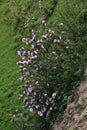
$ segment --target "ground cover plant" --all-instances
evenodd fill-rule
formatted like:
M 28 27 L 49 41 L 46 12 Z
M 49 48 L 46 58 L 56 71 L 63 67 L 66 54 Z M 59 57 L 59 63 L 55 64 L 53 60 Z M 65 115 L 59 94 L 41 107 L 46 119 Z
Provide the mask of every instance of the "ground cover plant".
M 20 93 L 20 96 L 23 96 L 23 108 L 29 108 L 25 112 L 20 114 L 20 118 L 16 118 L 16 129 L 27 129 L 31 130 L 50 129 L 46 126 L 51 126 L 56 117 L 62 114 L 65 107 L 66 107 L 67 97 L 71 94 L 75 87 L 79 85 L 83 75 L 84 69 L 84 64 L 86 60 L 87 49 L 86 40 L 87 42 L 86 36 L 87 32 L 86 31 L 87 10 L 86 9 L 87 4 L 86 0 L 82 1 L 78 1 L 74 0 L 75 1 L 68 0 L 66 1 L 62 0 L 58 1 L 54 0 L 34 1 L 13 0 L 7 2 L 9 3 L 4 2 L 0 5 L 2 8 L 0 9 L 2 14 L 2 21 L 0 21 L 0 25 L 3 31 L 1 33 L 2 39 L 7 39 L 0 42 L 4 44 L 1 47 L 1 56 L 2 62 L 1 67 L 1 71 L 0 73 L 2 78 L 0 80 L 1 86 L 3 87 L 1 93 L 2 93 L 0 98 L 3 104 L 3 98 L 6 97 L 5 100 L 5 105 L 1 104 L 1 113 L 4 115 L 0 126 L 2 130 L 6 129 L 8 130 L 13 129 L 13 125 L 11 125 L 9 117 L 7 113 L 14 113 L 12 110 L 18 108 L 18 104 L 15 97 L 19 97 L 19 84 L 17 83 L 17 79 L 18 75 L 16 66 L 15 64 L 18 59 L 12 57 L 17 57 L 16 53 L 18 49 L 18 54 L 23 60 L 18 63 L 20 67 L 20 71 L 24 71 L 19 75 L 24 76 L 18 79 L 21 80 L 25 80 L 21 83 L 22 87 L 23 93 Z M 11 94 L 13 95 L 8 97 L 3 92 L 7 89 L 6 93 L 8 96 L 7 92 Z M 2 70 L 6 70 L 6 74 L 2 75 Z M 35 112 L 30 114 L 29 111 L 33 112 L 36 108 L 39 109 Z M 6 52 L 5 59 L 2 58 Z M 13 35 L 10 34 L 12 28 Z M 31 100 L 34 103 L 29 104 Z M 9 104 L 9 110 L 6 108 Z M 4 20 L 4 28 L 2 25 Z M 7 101 L 11 98 L 10 102 Z M 9 4 L 9 10 L 7 9 Z M 6 62 L 9 65 L 5 65 Z M 15 87 L 10 88 L 14 85 Z M 22 42 L 20 41 L 22 37 Z M 8 46 L 8 45 L 9 43 L 12 43 Z M 23 46 L 21 50 L 21 46 Z M 45 108 L 44 103 L 46 106 Z M 3 49 L 6 48 L 6 50 Z M 38 95 L 35 94 L 38 93 Z

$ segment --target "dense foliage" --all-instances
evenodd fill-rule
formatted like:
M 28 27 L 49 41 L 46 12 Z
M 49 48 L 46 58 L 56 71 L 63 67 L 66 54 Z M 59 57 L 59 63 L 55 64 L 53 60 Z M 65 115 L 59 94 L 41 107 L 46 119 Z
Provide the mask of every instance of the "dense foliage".
M 22 42 L 26 44 L 27 45 L 23 47 L 17 52 L 21 59 L 22 60 L 17 63 L 21 69 L 18 71 L 22 72 L 22 76 L 18 79 L 23 82 L 23 93 L 24 109 L 27 108 L 30 112 L 34 112 L 34 111 L 45 120 L 51 122 L 56 119 L 57 116 L 62 114 L 66 106 L 68 96 L 72 93 L 75 88 L 80 84 L 84 70 L 85 51 L 86 44 L 83 43 L 83 39 L 82 38 L 85 34 L 82 35 L 81 26 L 86 26 L 85 22 L 81 24 L 80 18 L 83 16 L 79 15 L 76 20 L 71 15 L 69 20 L 65 19 L 61 22 L 56 21 L 53 21 L 47 25 L 46 21 L 44 20 L 48 20 L 49 12 L 45 12 L 43 8 L 45 7 L 41 5 L 40 5 L 45 14 L 40 18 L 38 16 L 38 27 L 33 25 L 30 29 L 31 32 L 30 37 L 32 38 L 22 38 Z M 62 12 L 59 12 L 61 16 L 61 17 L 65 17 L 67 15 L 62 14 Z M 72 5 L 67 5 L 70 7 L 66 10 L 67 12 L 70 8 L 73 4 L 72 2 Z M 40 26 L 40 19 L 42 23 Z M 36 17 L 32 17 L 33 20 Z M 66 1 L 65 6 L 65 8 L 67 3 Z M 71 10 L 70 12 L 69 16 L 71 14 Z M 25 28 L 28 29 L 28 27 Z

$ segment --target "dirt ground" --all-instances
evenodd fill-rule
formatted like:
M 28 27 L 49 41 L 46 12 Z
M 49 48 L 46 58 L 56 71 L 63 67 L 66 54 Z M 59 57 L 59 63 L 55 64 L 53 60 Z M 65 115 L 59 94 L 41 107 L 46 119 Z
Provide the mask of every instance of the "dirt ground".
M 55 123 L 53 127 L 53 130 L 87 130 L 87 70 L 86 68 L 85 75 L 85 79 L 78 88 L 75 94 L 70 97 L 69 97 L 66 110 L 65 111 L 64 116 L 62 118 L 58 118 Z

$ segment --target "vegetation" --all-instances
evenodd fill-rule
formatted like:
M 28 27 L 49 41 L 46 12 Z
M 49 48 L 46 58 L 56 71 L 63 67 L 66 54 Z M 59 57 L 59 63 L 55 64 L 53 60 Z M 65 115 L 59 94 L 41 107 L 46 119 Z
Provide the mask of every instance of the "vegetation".
M 87 39 L 86 35 L 87 35 L 86 29 L 87 27 L 87 4 L 86 0 L 80 1 L 73 0 L 73 1 L 69 0 L 63 1 L 65 0 L 58 0 L 60 1 L 53 0 L 43 1 L 39 0 L 35 1 L 29 0 L 24 1 L 24 0 L 9 0 L 7 3 L 1 0 L 0 9 L 1 16 L 0 25 L 1 29 L 0 33 L 1 37 L 0 56 L 1 57 L 0 72 L 1 77 L 0 80 L 1 89 L 0 93 L 0 102 L 1 100 L 0 109 L 0 116 L 1 121 L 0 128 L 1 130 L 20 129 L 32 130 L 49 129 L 48 127 L 52 125 L 57 116 L 61 115 L 66 107 L 67 99 L 70 94 L 75 91 L 75 89 L 80 83 L 83 78 L 84 69 L 87 57 L 86 55 L 87 51 L 87 47 L 86 43 Z M 37 112 L 29 113 L 28 110 L 24 110 L 24 112 L 20 109 L 20 105 L 18 102 L 19 92 L 21 96 L 26 88 L 27 87 L 21 88 L 17 79 L 19 74 L 17 71 L 18 69 L 15 63 L 19 60 L 16 53 L 18 49 L 20 54 L 22 45 L 26 50 L 26 52 L 33 49 L 38 49 L 39 53 L 38 54 L 38 59 L 29 66 L 27 66 L 27 72 L 30 68 L 33 76 L 26 80 L 33 81 L 31 80 L 39 81 L 40 88 L 36 89 L 34 83 L 32 83 L 34 89 L 40 93 L 38 98 L 41 98 L 44 93 L 48 95 L 46 99 L 51 97 L 52 93 L 56 93 L 55 101 L 53 111 L 47 116 L 48 111 L 44 113 L 43 117 L 38 117 Z M 52 34 L 50 39 L 43 39 L 44 41 L 44 48 L 40 49 L 36 45 L 37 41 L 41 39 L 44 34 L 45 36 L 45 31 L 50 30 L 56 33 Z M 26 46 L 21 40 L 21 38 L 24 43 L 24 39 L 27 43 L 32 36 L 31 32 L 33 28 L 35 30 L 35 34 L 37 39 L 30 45 Z M 20 117 L 16 118 L 16 129 L 11 121 L 10 123 L 10 114 L 13 114 L 12 120 L 15 115 Z M 39 65 L 39 66 L 43 67 L 38 71 L 40 72 L 35 72 L 35 67 Z M 47 106 L 47 111 L 51 107 L 52 103 Z M 16 115 L 14 113 L 17 108 L 19 111 Z M 21 76 L 25 76 L 25 72 L 23 72 Z M 28 55 L 25 55 L 26 59 L 29 58 Z M 24 80 L 22 86 L 26 85 Z M 23 98 L 27 97 L 24 93 Z M 23 105 L 27 105 L 24 102 Z M 45 47 L 46 51 L 43 50 Z M 49 84 L 48 87 L 45 85 Z M 49 126 L 47 125 L 49 121 Z M 43 25 L 46 24 L 46 26 Z M 42 26 L 41 24 L 42 21 Z M 43 80 L 40 79 L 45 79 Z M 42 108 L 43 104 L 41 107 Z
M 20 108 L 18 98 L 18 94 L 20 90 L 18 86 L 19 86 L 19 84 L 17 80 L 18 74 L 16 64 L 17 59 L 18 59 L 16 55 L 16 51 L 17 49 L 18 43 L 14 41 L 13 32 L 13 26 L 9 25 L 7 21 L 10 15 L 10 11 L 8 11 L 8 4 L 6 3 L 1 3 L 1 0 L 0 2 L 0 34 L 0 66 L 0 130 L 10 130 L 15 129 L 10 121 L 10 115 L 14 113 L 15 110 Z

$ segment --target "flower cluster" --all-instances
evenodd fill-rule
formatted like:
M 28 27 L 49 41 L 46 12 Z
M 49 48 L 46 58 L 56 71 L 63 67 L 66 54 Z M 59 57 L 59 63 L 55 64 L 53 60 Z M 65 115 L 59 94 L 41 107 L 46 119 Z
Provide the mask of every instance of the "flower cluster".
M 47 26 L 45 21 L 42 17 L 41 22 L 41 26 L 43 26 L 44 30 L 44 35 L 43 33 L 39 39 L 38 37 L 40 36 L 36 35 L 35 29 L 34 31 L 32 28 L 31 34 L 32 34 L 30 39 L 26 38 L 22 38 L 22 42 L 26 45 L 26 47 L 22 47 L 21 49 L 17 51 L 18 55 L 19 56 L 21 60 L 17 62 L 17 65 L 19 65 L 19 70 L 21 73 L 21 77 L 20 75 L 19 81 L 23 82 L 23 97 L 24 104 L 23 108 L 27 108 L 31 112 L 37 111 L 37 114 L 40 116 L 48 117 L 51 112 L 52 111 L 56 109 L 56 102 L 58 94 L 58 93 L 54 88 L 49 82 L 49 80 L 45 81 L 46 77 L 44 74 L 45 69 L 44 67 L 47 63 L 48 60 L 52 58 L 55 59 L 56 62 L 51 64 L 53 65 L 50 67 L 54 70 L 52 70 L 53 72 L 57 68 L 55 64 L 56 63 L 58 59 L 58 55 L 56 50 L 54 50 L 60 43 L 61 45 L 61 37 L 56 37 L 55 35 L 55 31 L 50 28 L 44 26 Z M 47 57 L 47 60 L 44 58 Z M 48 56 L 50 53 L 50 57 Z M 49 75 L 48 75 L 49 77 L 51 76 Z M 52 47 L 55 46 L 54 48 Z M 49 52 L 48 50 L 49 48 Z

